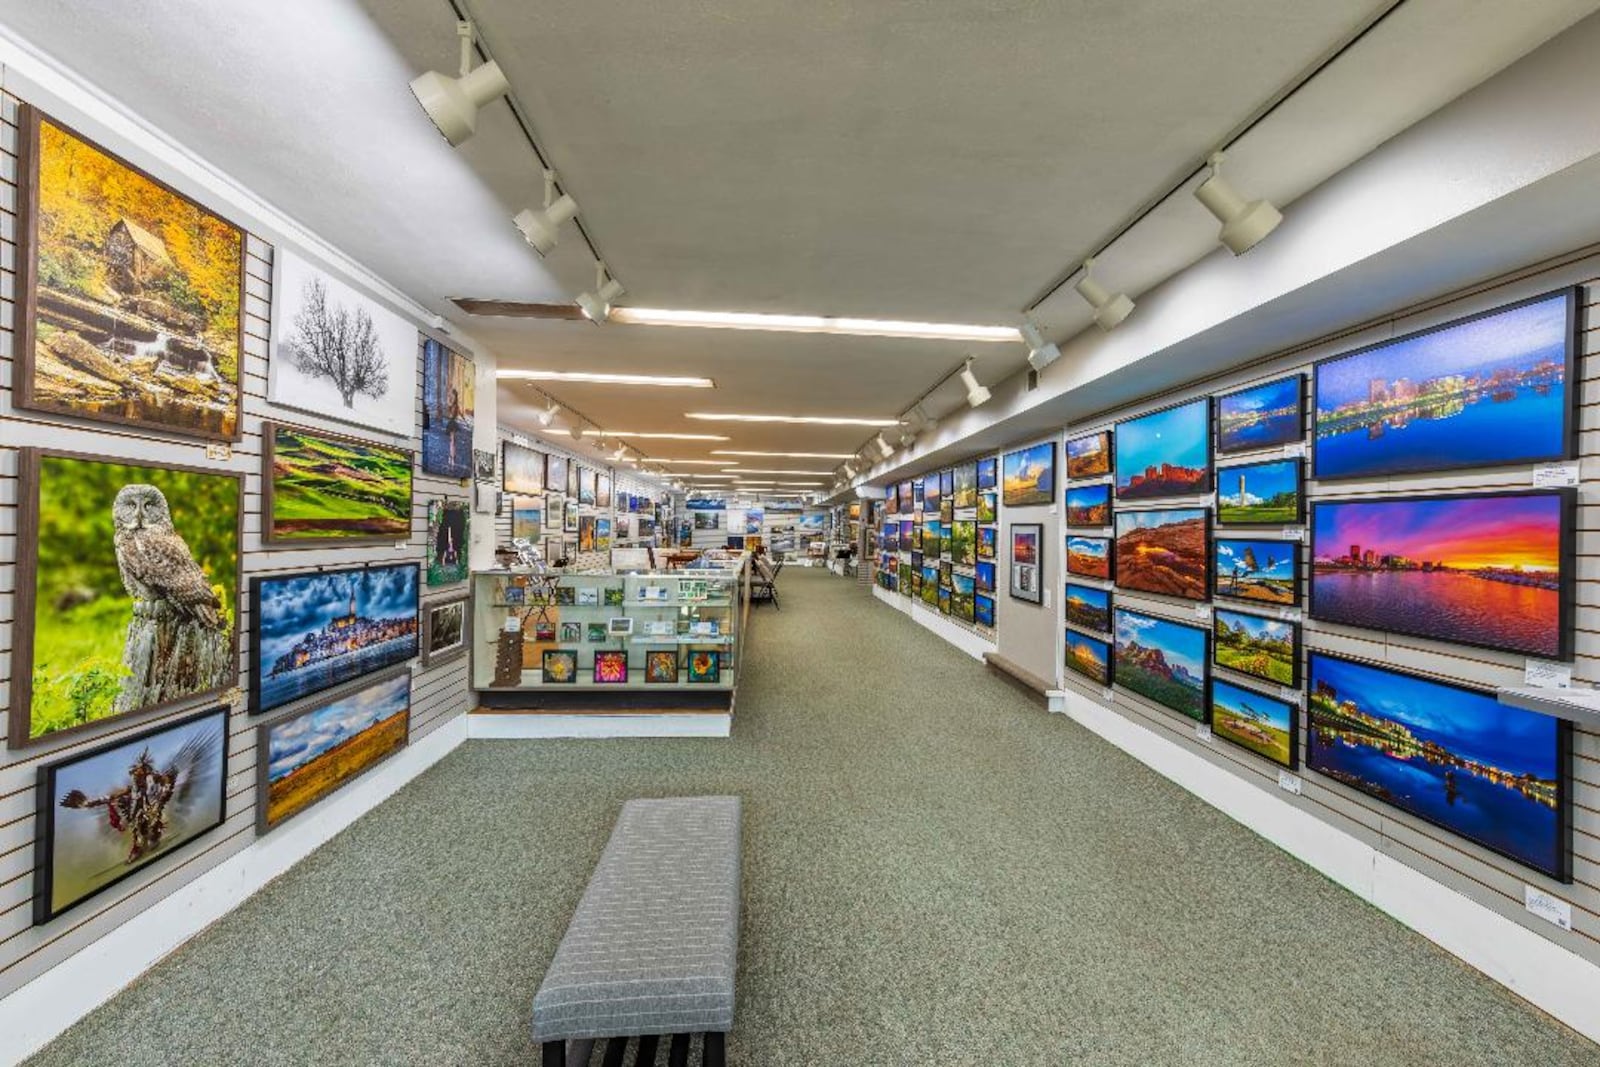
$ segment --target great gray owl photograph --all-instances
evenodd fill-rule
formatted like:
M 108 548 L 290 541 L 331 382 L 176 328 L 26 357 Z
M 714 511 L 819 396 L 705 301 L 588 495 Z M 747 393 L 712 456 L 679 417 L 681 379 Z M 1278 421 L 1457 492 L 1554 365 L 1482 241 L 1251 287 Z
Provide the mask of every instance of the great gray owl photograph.
M 238 684 L 236 645 L 241 478 L 238 474 L 35 451 L 26 460 L 36 468 L 37 498 L 26 503 L 36 514 L 37 539 L 23 549 L 37 554 L 21 571 L 32 579 L 25 596 L 34 624 L 30 663 L 18 667 L 24 690 L 13 709 L 13 737 L 33 739 L 116 716 L 223 691 Z

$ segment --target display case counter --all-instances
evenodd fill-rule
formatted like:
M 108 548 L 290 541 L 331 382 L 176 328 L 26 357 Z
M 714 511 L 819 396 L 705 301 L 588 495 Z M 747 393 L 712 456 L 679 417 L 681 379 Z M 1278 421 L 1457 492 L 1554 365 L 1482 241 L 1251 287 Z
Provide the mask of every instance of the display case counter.
M 622 572 L 607 570 L 565 571 L 487 570 L 472 575 L 472 680 L 482 710 L 583 712 L 731 710 L 736 690 L 748 601 L 749 559 L 734 557 L 679 571 Z

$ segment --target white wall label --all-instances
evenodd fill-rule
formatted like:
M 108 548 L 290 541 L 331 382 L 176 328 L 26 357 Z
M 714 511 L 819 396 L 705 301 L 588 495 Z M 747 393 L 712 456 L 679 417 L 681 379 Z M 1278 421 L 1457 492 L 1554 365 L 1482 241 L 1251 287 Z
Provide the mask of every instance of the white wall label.
M 521 631 L 521 625 L 518 619 L 514 616 L 506 618 L 502 626 L 502 630 L 507 633 L 517 633 Z
M 1297 775 L 1285 770 L 1279 770 L 1278 775 L 1278 785 L 1280 789 L 1298 796 L 1302 794 L 1302 779 Z
M 1300 609 L 1290 608 L 1281 608 L 1278 614 L 1280 619 L 1288 621 L 1299 622 L 1303 619 L 1303 614 Z
M 224 696 L 224 702 L 229 705 L 236 711 L 242 711 L 244 706 L 244 695 L 242 691 L 239 687 L 234 687 L 227 692 Z
M 1557 926 L 1564 930 L 1572 930 L 1571 907 L 1569 902 L 1530 885 L 1525 885 L 1525 907 L 1528 912 Z
M 227 461 L 232 459 L 232 445 L 226 442 L 214 442 L 206 445 L 206 454 L 208 459 L 219 461 Z
M 1283 456 L 1287 458 L 1304 457 L 1307 455 L 1307 449 L 1305 441 L 1285 445 L 1283 449 Z
M 1283 530 L 1282 535 L 1284 540 L 1292 541 L 1305 542 L 1308 536 L 1306 527 L 1290 527 Z
M 1300 690 L 1289 687 L 1280 687 L 1279 694 L 1280 698 L 1286 702 L 1299 706 L 1303 706 L 1303 694 Z
M 1525 663 L 1525 684 L 1533 687 L 1550 688 L 1571 688 L 1572 670 L 1571 665 L 1536 659 L 1527 659 Z
M 1213 736 L 1211 727 L 1204 723 L 1198 723 L 1195 727 L 1195 735 L 1198 740 L 1207 743 L 1211 742 Z
M 395 546 L 397 550 L 404 551 L 410 548 L 410 541 L 398 541 Z
M 1195 614 L 1198 619 L 1210 619 L 1212 615 L 1212 607 L 1208 604 L 1199 604 L 1195 606 Z
M 530 442 L 528 438 L 521 434 L 512 434 L 510 438 L 512 443 L 520 447 L 526 448 L 530 446 Z
M 1574 463 L 1566 464 L 1551 464 L 1536 466 L 1533 470 L 1532 484 L 1536 488 L 1549 488 L 1575 486 L 1579 485 L 1579 464 Z
M 1115 693 L 1113 689 L 1108 687 L 1103 689 L 1101 693 L 1102 698 L 1108 703 L 1115 703 Z

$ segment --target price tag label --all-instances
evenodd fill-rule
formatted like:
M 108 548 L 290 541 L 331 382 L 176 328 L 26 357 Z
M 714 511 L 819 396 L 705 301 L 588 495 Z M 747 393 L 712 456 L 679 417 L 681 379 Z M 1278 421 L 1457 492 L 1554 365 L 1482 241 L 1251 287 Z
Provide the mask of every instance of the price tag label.
M 1202 723 L 1198 723 L 1195 728 L 1195 735 L 1198 740 L 1205 743 L 1211 743 L 1213 735 L 1210 725 Z
M 410 548 L 410 541 L 400 541 L 396 543 L 396 549 L 400 551 L 404 551 Z
M 1297 796 L 1302 795 L 1302 781 L 1300 777 L 1286 770 L 1280 770 L 1278 774 L 1278 788 Z
M 1302 442 L 1292 443 L 1284 446 L 1283 451 L 1283 457 L 1290 458 L 1305 457 L 1307 453 L 1306 443 Z
M 1525 685 L 1543 688 L 1570 688 L 1572 680 L 1572 668 L 1568 665 L 1544 660 L 1528 659 L 1525 663 Z
M 1303 703 L 1303 695 L 1301 691 L 1297 689 L 1289 687 L 1280 687 L 1279 692 L 1279 697 L 1284 701 L 1300 707 Z
M 1571 903 L 1532 886 L 1525 885 L 1525 907 L 1528 912 L 1564 930 L 1571 930 Z
M 1108 703 L 1115 703 L 1115 691 L 1110 687 L 1102 689 L 1101 694 L 1103 700 Z
M 1279 618 L 1286 621 L 1300 622 L 1304 615 L 1300 609 L 1290 608 L 1281 608 L 1279 611 Z
M 1536 466 L 1533 470 L 1532 484 L 1536 488 L 1553 488 L 1579 485 L 1579 464 L 1575 463 L 1566 464 L 1551 464 Z
M 208 459 L 219 461 L 228 461 L 232 459 L 232 445 L 226 442 L 214 442 L 206 444 L 206 454 Z
M 1212 607 L 1208 604 L 1199 604 L 1195 606 L 1195 616 L 1200 619 L 1209 620 L 1212 615 Z
M 1305 527 L 1292 527 L 1283 529 L 1283 540 L 1303 542 L 1307 540 L 1308 533 Z
M 228 691 L 224 696 L 224 702 L 231 706 L 235 710 L 242 710 L 244 703 L 244 696 L 242 690 L 238 687 L 234 687 Z
M 512 434 L 511 439 L 512 443 L 520 447 L 529 447 L 530 443 L 528 438 L 521 434 Z

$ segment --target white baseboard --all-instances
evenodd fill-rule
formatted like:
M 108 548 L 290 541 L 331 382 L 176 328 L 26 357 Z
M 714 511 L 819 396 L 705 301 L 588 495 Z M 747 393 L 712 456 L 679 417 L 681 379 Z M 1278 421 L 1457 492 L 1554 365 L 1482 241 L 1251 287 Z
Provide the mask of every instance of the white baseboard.
M 1596 991 L 1600 989 L 1600 967 L 1385 854 L 1268 791 L 1262 789 L 1071 689 L 1065 694 L 1068 716 L 1381 910 L 1591 1040 L 1600 1042 L 1600 1011 L 1596 1007 Z
M 459 746 L 468 736 L 466 715 L 455 717 L 313 809 L 246 848 L 0 1000 L 0 1064 L 13 1065 L 32 1055 L 180 946 L 226 914 Z
M 468 736 L 473 739 L 637 738 L 684 737 L 731 737 L 731 712 L 646 714 L 526 714 L 496 712 L 468 714 Z

